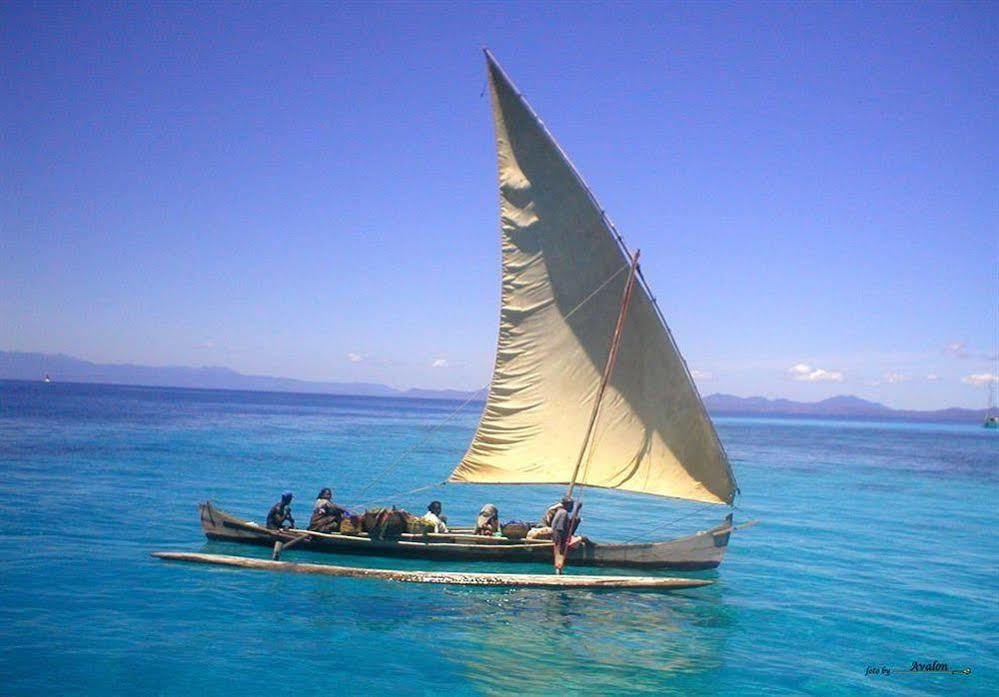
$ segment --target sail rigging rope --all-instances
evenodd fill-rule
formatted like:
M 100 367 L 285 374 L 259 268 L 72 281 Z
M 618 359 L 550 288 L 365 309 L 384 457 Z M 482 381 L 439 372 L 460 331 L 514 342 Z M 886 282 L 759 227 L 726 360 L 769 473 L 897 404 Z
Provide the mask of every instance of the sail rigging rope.
M 392 500 L 397 500 L 403 497 L 423 491 L 446 485 L 448 480 L 442 480 L 442 481 L 422 486 L 406 491 L 393 494 L 388 496 L 382 497 L 377 501 L 369 501 L 368 503 L 388 502 Z
M 469 404 L 481 395 L 490 386 L 486 385 L 471 396 L 442 421 L 435 426 L 424 438 L 413 445 L 401 454 L 398 458 L 360 490 L 356 496 L 358 500 L 375 484 L 392 472 L 416 450 L 427 442 L 444 426 L 451 421 Z M 624 271 L 630 268 L 630 264 L 624 264 L 576 305 L 563 318 L 567 320 L 579 310 Z M 418 491 L 435 487 L 442 483 L 434 483 L 403 494 L 414 493 Z
M 358 501 L 371 487 L 397 468 L 404 461 L 416 450 L 424 445 L 442 428 L 451 421 L 469 404 L 477 398 L 486 390 L 488 386 L 479 389 L 467 399 L 448 416 L 427 433 L 425 437 L 415 443 L 406 450 L 394 461 L 380 473 L 376 476 L 355 495 Z
M 628 544 L 643 536 L 650 535 L 664 528 L 669 527 L 698 513 L 709 508 L 713 508 L 717 504 L 707 503 L 685 514 L 657 526 L 651 529 L 640 533 L 619 544 Z
M 624 271 L 630 268 L 630 264 L 625 264 L 609 277 L 599 286 L 568 312 L 563 318 L 566 321 L 578 310 L 590 300 L 613 280 Z

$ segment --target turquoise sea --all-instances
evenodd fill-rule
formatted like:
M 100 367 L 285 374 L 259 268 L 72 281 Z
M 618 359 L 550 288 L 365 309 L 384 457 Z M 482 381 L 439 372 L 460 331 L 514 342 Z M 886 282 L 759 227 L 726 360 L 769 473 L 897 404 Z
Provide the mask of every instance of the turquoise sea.
M 260 520 L 283 489 L 295 491 L 297 516 L 304 521 L 316 492 L 327 484 L 346 503 L 394 503 L 415 511 L 440 497 L 452 522 L 470 522 L 481 504 L 493 501 L 504 519 L 534 519 L 560 492 L 559 488 L 450 486 L 409 494 L 399 493 L 444 479 L 463 452 L 478 418 L 477 404 L 426 438 L 459 405 L 453 402 L 0 381 L 0 521 L 5 549 L 0 558 L 0 694 L 40 694 L 550 694 L 984 694 L 999 693 L 999 543 L 999 433 L 967 425 L 730 418 L 715 419 L 742 489 L 735 520 L 763 522 L 735 535 L 721 568 L 692 575 L 716 579 L 714 586 L 669 594 L 452 588 L 223 569 L 164 563 L 148 556 L 153 550 L 196 550 L 266 556 L 267 550 L 206 542 L 197 523 L 196 502 L 211 498 L 226 510 Z M 583 533 L 600 540 L 668 538 L 699 530 L 722 519 L 727 509 L 591 490 L 585 494 Z M 498 568 L 315 555 L 292 550 L 284 558 L 407 568 Z M 906 673 L 914 661 L 971 669 L 971 675 Z M 393 461 L 412 448 L 403 465 L 377 479 Z M 892 675 L 866 675 L 868 667 L 892 667 Z

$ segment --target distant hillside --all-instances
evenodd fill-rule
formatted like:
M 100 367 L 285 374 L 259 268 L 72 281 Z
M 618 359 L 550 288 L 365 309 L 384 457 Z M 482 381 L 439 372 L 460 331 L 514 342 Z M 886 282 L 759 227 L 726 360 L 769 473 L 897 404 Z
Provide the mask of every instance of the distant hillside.
M 55 382 L 71 382 L 301 393 L 433 399 L 465 400 L 473 396 L 473 392 L 414 388 L 401 390 L 381 384 L 360 382 L 317 382 L 277 377 L 245 375 L 224 367 L 145 366 L 128 364 L 98 364 L 64 355 L 0 351 L 0 379 L 41 380 L 48 374 Z M 741 397 L 723 394 L 712 394 L 703 399 L 710 413 L 721 415 L 761 415 L 836 418 L 864 418 L 933 421 L 975 421 L 984 419 L 985 411 L 956 408 L 934 411 L 916 411 L 896 410 L 881 404 L 846 395 L 811 403 L 759 397 Z
M 382 384 L 359 382 L 317 382 L 278 377 L 245 375 L 224 367 L 147 366 L 127 364 L 98 364 L 64 355 L 0 351 L 0 379 L 41 380 L 48 374 L 53 381 L 215 389 L 309 393 L 385 397 L 405 397 L 431 399 L 467 399 L 473 393 L 455 390 L 410 389 L 400 390 Z
M 969 421 L 984 420 L 985 411 L 957 408 L 929 411 L 896 410 L 879 403 L 864 400 L 854 396 L 844 395 L 810 403 L 781 399 L 769 399 L 761 397 L 744 398 L 725 394 L 712 394 L 704 398 L 705 406 L 713 414 L 795 416 L 894 419 L 898 420 Z

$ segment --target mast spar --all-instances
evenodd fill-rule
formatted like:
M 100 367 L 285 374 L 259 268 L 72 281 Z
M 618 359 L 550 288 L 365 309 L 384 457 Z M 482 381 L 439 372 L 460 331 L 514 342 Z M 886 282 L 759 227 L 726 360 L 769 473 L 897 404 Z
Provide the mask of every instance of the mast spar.
M 640 250 L 636 250 L 632 258 L 628 277 L 622 297 L 620 308 L 601 382 L 596 396 L 594 405 L 567 491 L 567 496 L 571 497 L 575 486 L 580 468 L 588 449 L 599 412 L 600 407 L 605 390 L 611 376 L 616 360 L 622 332 L 632 294 L 635 284 L 640 254 Z

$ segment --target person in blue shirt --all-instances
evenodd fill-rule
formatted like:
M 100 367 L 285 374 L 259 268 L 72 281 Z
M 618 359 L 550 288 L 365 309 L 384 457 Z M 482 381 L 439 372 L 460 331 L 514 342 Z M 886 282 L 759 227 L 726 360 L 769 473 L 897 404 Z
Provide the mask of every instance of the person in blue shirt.
M 272 506 L 267 515 L 266 522 L 266 527 L 270 529 L 295 528 L 295 522 L 291 512 L 290 504 L 293 498 L 292 492 L 287 491 L 282 494 L 281 500 L 273 506 Z

